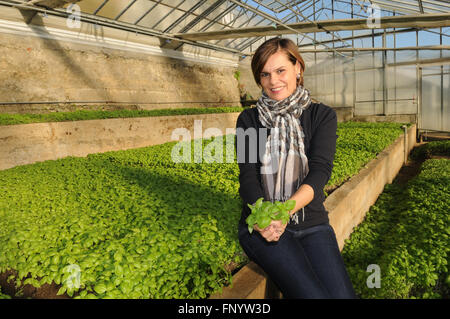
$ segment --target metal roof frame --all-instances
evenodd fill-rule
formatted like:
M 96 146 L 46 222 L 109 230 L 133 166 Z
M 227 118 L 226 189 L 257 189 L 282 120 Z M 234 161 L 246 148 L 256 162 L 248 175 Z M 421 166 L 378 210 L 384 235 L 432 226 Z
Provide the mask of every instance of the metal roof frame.
M 84 4 L 89 0 L 75 1 L 81 8 L 81 21 L 139 33 L 163 39 L 162 43 L 172 42 L 171 48 L 177 50 L 185 44 L 242 55 L 252 54 L 252 44 L 268 36 L 282 36 L 286 34 L 295 35 L 300 40 L 299 47 L 312 46 L 316 49 L 341 54 L 335 47 L 349 47 L 349 41 L 362 35 L 342 36 L 340 30 L 370 29 L 362 23 L 369 17 L 368 8 L 376 6 L 382 10 L 381 25 L 376 34 L 385 33 L 394 28 L 402 32 L 440 28 L 441 38 L 446 35 L 441 28 L 450 26 L 450 1 L 442 0 L 266 0 L 150 0 L 95 0 L 99 4 L 93 7 Z M 63 8 L 49 8 L 46 4 L 46 0 L 0 0 L 0 6 L 10 6 L 63 17 L 70 14 Z M 114 15 L 109 16 L 105 13 L 105 9 L 112 6 L 119 8 Z M 332 18 L 327 20 L 319 19 L 322 13 L 326 13 L 331 11 Z M 327 34 L 331 39 L 318 39 L 315 34 Z M 123 19 L 126 14 L 133 16 L 132 22 Z M 349 19 L 335 19 L 340 15 L 347 15 Z M 368 36 L 374 36 L 375 32 L 371 32 Z

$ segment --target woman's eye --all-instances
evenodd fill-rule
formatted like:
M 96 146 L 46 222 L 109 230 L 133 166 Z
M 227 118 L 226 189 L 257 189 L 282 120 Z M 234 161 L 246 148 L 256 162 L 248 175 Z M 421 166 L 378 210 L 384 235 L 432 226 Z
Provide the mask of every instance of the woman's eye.
M 268 73 L 261 73 L 261 77 L 267 77 L 268 75 Z
M 280 74 L 286 70 L 283 69 L 279 69 L 281 70 L 277 70 L 278 74 Z

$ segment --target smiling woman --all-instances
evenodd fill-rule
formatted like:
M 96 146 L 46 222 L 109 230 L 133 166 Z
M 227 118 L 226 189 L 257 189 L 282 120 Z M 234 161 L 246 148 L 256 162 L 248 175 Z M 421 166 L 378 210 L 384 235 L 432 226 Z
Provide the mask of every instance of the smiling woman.
M 294 43 L 285 39 L 274 38 L 279 40 L 275 41 L 271 40 L 267 41 L 256 51 L 251 64 L 253 74 L 256 83 L 263 88 L 264 92 L 270 96 L 270 88 L 277 88 L 275 84 L 285 84 L 289 83 L 289 88 L 285 95 L 277 94 L 273 96 L 275 100 L 281 100 L 293 93 L 298 85 L 303 86 L 303 75 L 305 68 L 305 64 L 303 59 L 300 55 Z M 271 85 L 271 80 L 274 85 Z
M 256 50 L 251 63 L 255 81 L 263 90 L 255 108 L 247 109 L 239 115 L 236 125 L 237 143 L 246 145 L 241 150 L 242 154 L 237 154 L 239 158 L 250 158 L 253 143 L 257 141 L 257 153 L 260 157 L 257 163 L 243 161 L 239 163 L 240 194 L 244 204 L 238 232 L 240 244 L 249 258 L 258 264 L 276 284 L 286 298 L 354 298 L 355 294 L 340 253 L 333 228 L 329 225 L 328 214 L 323 205 L 325 198 L 323 190 L 331 175 L 336 147 L 337 116 L 333 109 L 321 103 L 313 103 L 308 90 L 303 87 L 303 75 L 305 65 L 295 44 L 290 39 L 274 38 L 265 42 Z M 273 203 L 295 201 L 295 205 L 287 217 L 288 222 L 280 220 L 273 220 L 259 228 L 256 219 L 254 225 L 246 218 L 250 215 L 249 208 L 260 198 Z M 259 137 L 247 141 L 246 133 L 240 133 L 258 128 Z M 250 233 L 251 228 L 257 231 Z M 250 225 L 246 225 L 245 221 L 249 221 Z
M 260 75 L 260 84 L 267 95 L 274 100 L 282 100 L 292 94 L 297 89 L 297 80 L 300 79 L 300 65 L 298 62 L 292 63 L 284 52 L 279 51 L 269 57 Z

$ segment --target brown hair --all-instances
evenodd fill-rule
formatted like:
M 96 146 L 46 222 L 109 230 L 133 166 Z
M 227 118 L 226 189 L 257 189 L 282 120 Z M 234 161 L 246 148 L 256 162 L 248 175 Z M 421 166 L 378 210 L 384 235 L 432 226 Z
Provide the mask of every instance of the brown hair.
M 298 60 L 301 67 L 300 74 L 300 78 L 297 82 L 297 86 L 299 85 L 303 85 L 303 73 L 305 69 L 305 63 L 298 50 L 298 48 L 292 40 L 284 38 L 276 37 L 266 41 L 256 50 L 251 62 L 252 71 L 256 82 L 261 87 L 260 80 L 260 76 L 263 68 L 270 56 L 274 54 L 279 51 L 285 52 L 291 62 L 295 65 Z

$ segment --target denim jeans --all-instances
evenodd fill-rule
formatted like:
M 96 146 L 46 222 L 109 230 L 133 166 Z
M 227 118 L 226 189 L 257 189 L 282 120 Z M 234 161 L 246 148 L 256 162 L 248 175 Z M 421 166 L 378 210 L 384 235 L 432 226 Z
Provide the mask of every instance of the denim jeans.
M 355 294 L 341 255 L 333 228 L 327 223 L 313 226 L 304 230 L 294 231 L 287 228 L 280 238 L 278 242 L 268 242 L 256 231 L 250 234 L 246 225 L 239 223 L 239 240 L 241 245 L 248 257 L 262 268 L 269 277 L 278 287 L 282 293 L 284 298 L 357 298 Z

